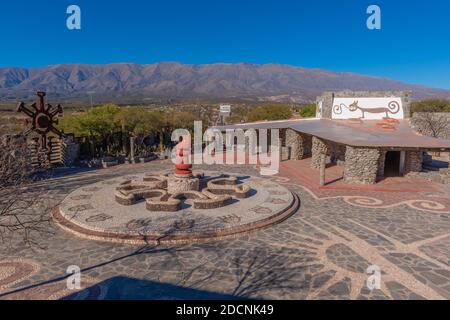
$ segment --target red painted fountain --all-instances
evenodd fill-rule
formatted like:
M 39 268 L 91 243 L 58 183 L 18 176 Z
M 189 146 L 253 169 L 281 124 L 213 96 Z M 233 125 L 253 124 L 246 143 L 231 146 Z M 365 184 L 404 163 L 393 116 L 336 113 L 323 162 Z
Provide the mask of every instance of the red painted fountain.
M 189 136 L 182 136 L 180 142 L 176 145 L 175 150 L 176 154 L 175 163 L 175 174 L 168 177 L 167 185 L 167 191 L 171 194 L 176 194 L 181 192 L 190 191 L 200 191 L 200 183 L 199 176 L 193 176 L 192 172 L 191 153 L 191 144 Z

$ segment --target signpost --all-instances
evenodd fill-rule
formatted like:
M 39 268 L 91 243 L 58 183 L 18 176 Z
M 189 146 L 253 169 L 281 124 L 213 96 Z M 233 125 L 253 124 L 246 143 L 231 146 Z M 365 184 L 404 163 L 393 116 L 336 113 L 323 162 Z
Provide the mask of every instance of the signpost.
M 231 112 L 231 105 L 220 105 L 219 117 L 220 125 L 225 125 L 226 123 L 226 118 L 230 116 Z

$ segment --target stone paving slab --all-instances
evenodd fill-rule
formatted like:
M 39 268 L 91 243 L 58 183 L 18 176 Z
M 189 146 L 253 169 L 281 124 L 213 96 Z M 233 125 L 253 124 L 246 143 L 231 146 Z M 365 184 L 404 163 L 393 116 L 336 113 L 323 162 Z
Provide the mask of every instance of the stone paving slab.
M 43 234 L 36 239 L 43 248 L 29 248 L 18 238 L 0 247 L 0 299 L 183 299 L 188 296 L 197 299 L 241 299 L 245 298 L 284 299 L 448 299 L 450 293 L 449 242 L 449 213 L 426 210 L 403 203 L 404 198 L 391 199 L 391 207 L 354 205 L 343 198 L 354 194 L 325 198 L 317 197 L 282 171 L 279 175 L 268 179 L 299 195 L 302 207 L 288 219 L 279 224 L 231 239 L 184 245 L 132 245 L 96 241 L 80 238 L 64 231 L 54 225 L 47 227 L 51 235 Z M 105 180 L 170 168 L 171 162 L 156 161 L 148 164 L 120 166 L 103 170 L 70 174 L 42 184 L 55 192 L 55 205 L 76 189 Z M 65 285 L 67 266 L 76 265 L 82 269 L 82 290 L 68 292 Z M 250 166 L 204 166 L 204 170 L 231 172 L 236 174 L 258 176 L 258 169 Z M 381 271 L 381 288 L 369 291 L 366 284 L 369 275 L 365 269 L 369 265 L 377 265 Z

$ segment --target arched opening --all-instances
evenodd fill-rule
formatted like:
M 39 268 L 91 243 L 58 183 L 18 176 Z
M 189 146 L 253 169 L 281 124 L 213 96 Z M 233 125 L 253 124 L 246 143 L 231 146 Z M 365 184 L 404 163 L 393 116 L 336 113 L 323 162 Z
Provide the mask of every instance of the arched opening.
M 397 177 L 401 175 L 400 168 L 400 164 L 401 152 L 399 151 L 389 151 L 386 153 L 385 162 L 384 177 Z

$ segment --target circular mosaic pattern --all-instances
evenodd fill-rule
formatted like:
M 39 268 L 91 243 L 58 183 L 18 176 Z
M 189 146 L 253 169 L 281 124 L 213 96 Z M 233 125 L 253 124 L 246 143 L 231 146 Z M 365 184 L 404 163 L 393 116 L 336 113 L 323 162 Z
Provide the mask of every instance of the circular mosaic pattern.
M 184 201 L 181 211 L 173 212 L 155 212 L 146 210 L 145 200 L 132 205 L 122 205 L 116 202 L 114 196 L 116 188 L 125 180 L 142 181 L 145 174 L 140 175 L 121 177 L 103 181 L 77 189 L 67 196 L 53 215 L 55 220 L 61 227 L 78 235 L 91 239 L 141 244 L 142 243 L 189 243 L 222 238 L 266 227 L 284 220 L 294 213 L 299 208 L 299 200 L 297 196 L 284 187 L 270 180 L 251 176 L 238 176 L 237 180 L 251 187 L 250 197 L 243 199 L 233 198 L 232 203 L 224 207 L 212 209 L 194 209 L 189 200 Z M 212 177 L 221 176 L 222 172 L 210 172 L 206 171 L 205 176 Z

